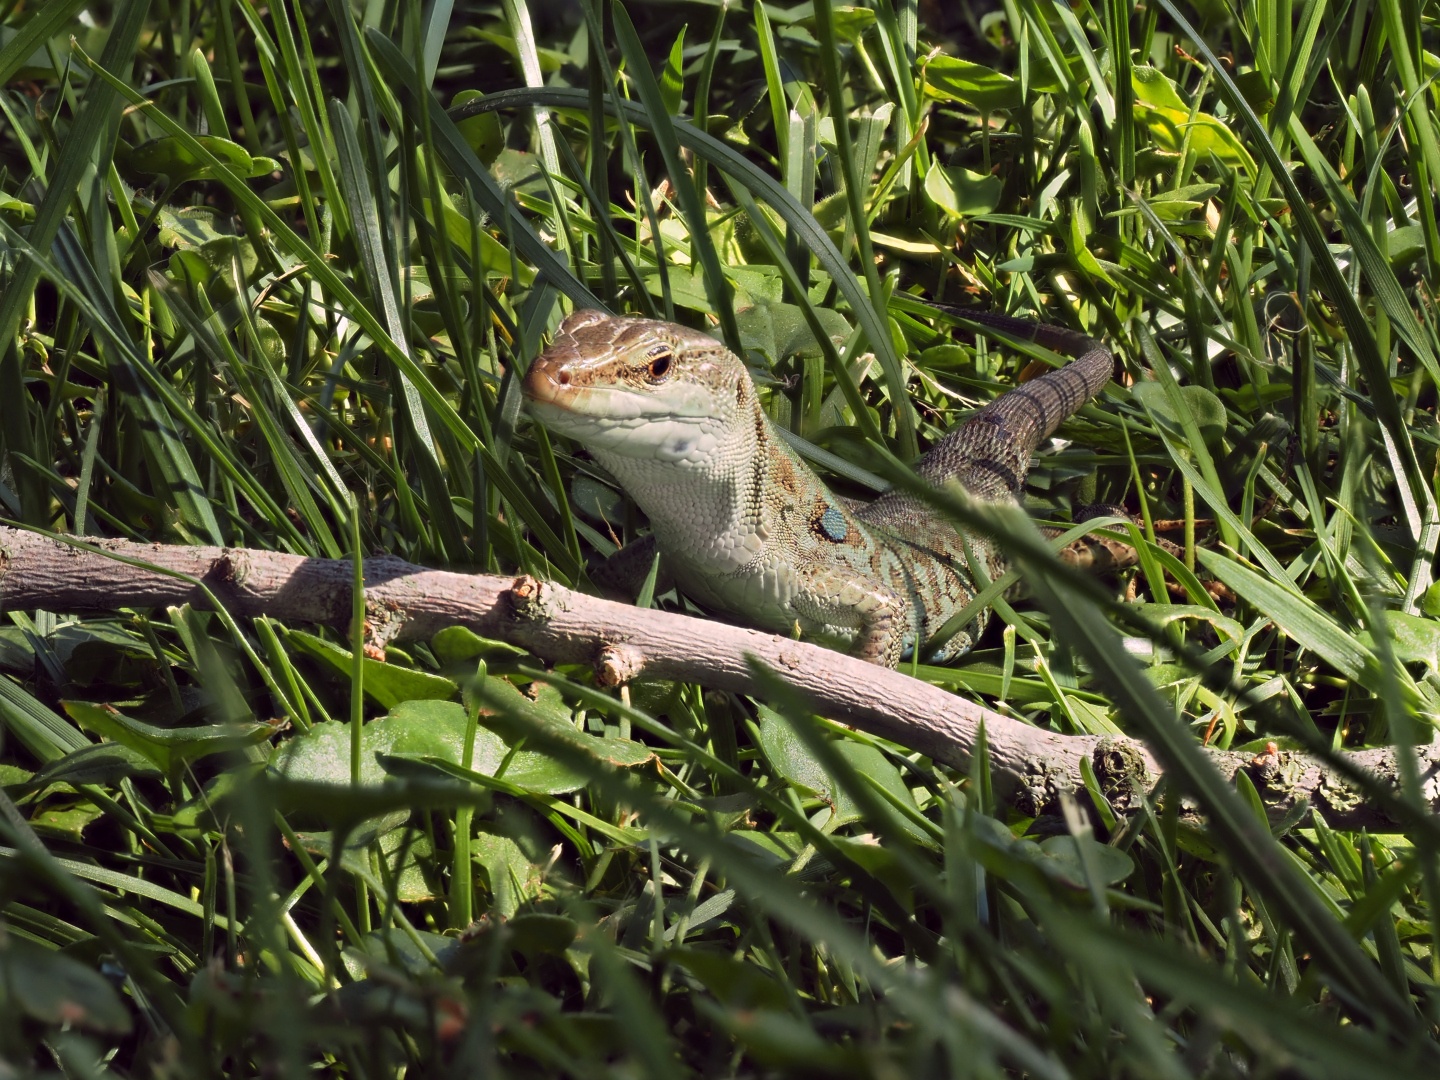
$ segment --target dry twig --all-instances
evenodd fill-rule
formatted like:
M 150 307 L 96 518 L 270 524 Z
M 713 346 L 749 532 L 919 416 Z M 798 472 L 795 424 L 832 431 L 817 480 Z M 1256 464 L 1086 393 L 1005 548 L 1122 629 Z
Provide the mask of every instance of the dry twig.
M 999 794 L 1029 813 L 1051 807 L 1059 789 L 1081 786 L 1081 760 L 1089 759 L 1107 797 L 1123 813 L 1160 777 L 1156 762 L 1140 740 L 1059 734 L 1042 730 L 905 675 L 815 645 L 695 618 L 608 601 L 526 576 L 517 579 L 431 570 L 388 555 L 365 560 L 365 576 L 370 622 L 381 638 L 427 638 L 448 625 L 466 625 L 482 635 L 522 646 L 547 663 L 589 663 L 607 685 L 637 677 L 691 681 L 744 695 L 758 692 L 750 657 L 781 674 L 821 714 L 921 752 L 946 765 L 966 769 L 983 723 Z M 351 563 L 249 549 L 152 545 L 113 540 L 61 542 L 21 530 L 0 527 L 0 601 L 6 608 L 88 612 L 184 604 L 209 607 L 213 597 L 237 615 L 346 626 L 350 616 Z M 1320 763 L 1287 750 L 1259 755 L 1213 750 L 1209 756 L 1228 778 L 1245 769 L 1277 818 L 1306 800 L 1321 809 L 1332 826 L 1385 830 L 1398 824 Z M 1415 747 L 1429 809 L 1440 812 L 1440 745 Z M 1398 772 L 1393 751 L 1381 748 L 1352 752 L 1352 762 L 1393 786 Z

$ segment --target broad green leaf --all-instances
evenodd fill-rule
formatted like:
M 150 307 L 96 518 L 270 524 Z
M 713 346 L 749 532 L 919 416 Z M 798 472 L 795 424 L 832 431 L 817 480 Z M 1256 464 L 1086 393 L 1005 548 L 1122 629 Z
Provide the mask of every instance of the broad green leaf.
M 387 775 L 376 755 L 403 754 L 438 757 L 459 763 L 465 726 L 463 706 L 453 702 L 415 701 L 397 705 L 390 715 L 370 721 L 362 728 L 361 786 L 383 784 Z M 276 774 L 294 780 L 350 787 L 350 725 L 339 722 L 322 722 L 285 742 L 272 757 L 271 768 Z
M 562 955 L 575 940 L 580 930 L 580 924 L 566 916 L 540 912 L 528 912 L 511 919 L 507 926 L 509 933 L 508 944 L 517 951 L 529 955 Z
M 1215 154 L 1220 160 L 1253 176 L 1255 171 L 1254 160 L 1230 128 L 1214 116 L 1193 110 L 1182 101 L 1168 79 L 1155 69 L 1137 65 L 1133 70 L 1133 84 L 1136 96 L 1135 115 L 1147 128 L 1155 144 L 1164 150 L 1178 151 L 1187 145 L 1192 152 L 1201 155 Z
M 0 931 L 0 999 L 19 1014 L 47 1024 L 72 1026 L 97 1033 L 126 1034 L 132 1029 L 131 1014 L 113 986 L 98 972 L 63 953 L 43 947 L 16 934 Z
M 933 203 L 952 218 L 968 218 L 990 213 L 997 207 L 1003 188 L 1000 178 L 994 175 L 977 173 L 957 166 L 944 166 L 937 163 L 932 165 L 925 175 L 925 191 Z
M 960 101 L 985 112 L 1000 111 L 1019 107 L 1023 100 L 1019 81 L 990 68 L 961 58 L 938 55 L 929 60 L 924 67 L 924 88 L 929 95 L 944 100 Z
M 31 826 L 40 834 L 59 838 L 65 841 L 78 844 L 83 842 L 86 828 L 100 818 L 103 812 L 95 806 L 87 802 L 59 805 L 48 803 L 29 819 Z
M 544 755 L 548 747 L 559 744 L 613 766 L 625 768 L 643 765 L 653 760 L 654 752 L 643 744 L 624 739 L 591 735 L 578 730 L 571 719 L 569 711 L 553 687 L 544 686 L 537 700 L 531 700 L 505 679 L 489 678 L 476 690 L 486 706 L 480 717 L 481 723 L 497 733 L 511 745 L 522 744 Z M 518 783 L 506 773 L 504 778 Z
M 330 836 L 305 838 L 307 844 L 328 855 L 336 829 L 353 838 L 357 849 L 379 839 L 405 823 L 415 810 L 467 808 L 484 811 L 490 807 L 490 793 L 433 773 L 423 777 L 392 778 L 384 784 L 355 786 L 295 779 L 273 774 L 262 774 L 258 786 L 268 794 L 282 813 L 321 823 L 330 831 Z M 231 814 L 234 797 L 220 804 L 221 810 Z M 344 856 L 348 864 L 354 854 L 347 845 Z M 346 868 L 364 869 L 363 861 Z
M 1138 103 L 1155 108 L 1177 111 L 1188 111 L 1189 107 L 1169 78 L 1156 67 L 1145 65 L 1137 65 L 1132 70 L 1132 85 Z
M 482 163 L 491 166 L 504 148 L 504 135 L 498 115 L 491 113 L 482 113 L 457 123 L 458 129 L 472 150 Z M 477 90 L 462 90 L 453 98 L 452 107 L 462 106 L 469 101 L 483 97 L 483 93 Z
M 1125 881 L 1135 871 L 1135 862 L 1130 856 L 1089 836 L 1052 836 L 1040 842 L 1039 848 L 1049 861 L 1045 865 L 1046 872 L 1078 888 L 1086 886 L 1088 874 L 1095 873 L 1099 875 L 1098 885 L 1109 887 Z M 1083 847 L 1084 855 L 1079 854 Z
M 167 776 L 188 763 L 216 754 L 230 752 L 264 742 L 276 733 L 277 726 L 264 722 L 232 723 L 166 728 L 128 717 L 110 705 L 74 700 L 61 702 L 67 713 L 84 727 L 106 738 L 122 744 L 153 762 Z
M 224 243 L 232 239 L 233 226 L 226 216 L 204 207 L 188 207 L 176 209 L 167 206 L 160 209 L 157 219 L 160 244 L 170 248 L 207 250 L 207 246 L 218 241 Z M 225 249 L 224 270 L 228 272 L 232 263 L 232 253 L 238 250 L 249 255 L 241 260 L 242 267 L 248 265 L 252 273 L 257 262 L 252 245 L 244 245 L 240 249 L 227 245 Z M 215 260 L 206 259 L 207 269 L 214 267 Z M 172 273 L 172 277 L 183 281 L 185 276 Z
M 737 957 L 695 948 L 683 947 L 670 950 L 666 955 L 668 960 L 690 972 L 716 1000 L 733 1009 L 781 1010 L 788 1007 L 788 999 L 784 989 L 772 976 Z
M 1225 434 L 1229 421 L 1225 406 L 1213 392 L 1202 386 L 1190 384 L 1178 388 L 1181 397 L 1207 445 L 1215 446 Z M 1131 395 L 1177 438 L 1183 439 L 1185 434 L 1181 419 L 1173 406 L 1164 386 L 1156 381 L 1137 382 L 1131 389 Z
M 835 33 L 839 38 L 852 45 L 876 23 L 876 13 L 871 9 L 859 6 L 844 5 L 834 7 L 832 16 Z M 813 16 L 802 20 L 802 24 L 814 26 Z
M 822 350 L 801 308 L 796 305 L 761 300 L 736 312 L 742 341 L 748 350 L 758 351 L 774 364 L 798 356 L 821 356 Z M 845 340 L 852 330 L 844 317 L 833 310 L 821 308 L 817 312 L 827 333 L 834 339 Z
M 832 806 L 838 825 L 861 819 L 861 811 L 844 787 L 817 762 L 790 722 L 781 714 L 765 706 L 760 706 L 759 744 L 772 768 L 784 778 L 802 790 L 820 797 Z M 848 739 L 835 740 L 835 750 L 857 773 L 883 788 L 903 804 L 914 807 L 914 800 L 895 766 L 877 748 Z M 928 840 L 928 836 L 911 822 L 902 818 L 906 830 L 918 838 Z
M 514 657 L 526 655 L 525 650 L 505 642 L 483 637 L 464 626 L 451 626 L 439 631 L 431 640 L 430 645 L 433 653 L 442 664 L 456 664 L 481 658 L 500 657 Z
M 986 816 L 974 815 L 967 819 L 980 846 L 979 858 L 994 872 L 1004 872 L 1005 863 L 992 861 L 984 852 L 990 851 L 1038 869 L 1049 878 L 1068 889 L 1079 891 L 1089 888 L 1086 866 L 1100 875 L 1097 885 L 1108 886 L 1124 881 L 1135 869 L 1134 861 L 1126 854 L 1097 841 L 1093 837 L 1056 836 L 1040 842 L 1018 838 L 1002 823 Z
M 484 868 L 492 899 L 492 916 L 509 919 L 515 916 L 522 904 L 539 898 L 543 877 L 541 870 L 511 837 L 482 831 L 472 842 L 472 857 Z
M 446 700 L 455 696 L 459 687 L 451 680 L 437 675 L 376 660 L 367 656 L 362 659 L 365 694 L 382 706 L 390 709 L 403 702 L 416 699 Z M 312 656 L 326 663 L 338 675 L 348 681 L 351 673 L 351 652 L 322 638 L 304 631 L 289 631 L 288 640 Z
M 1397 659 L 1403 663 L 1420 663 L 1433 670 L 1440 670 L 1440 621 L 1387 609 L 1383 614 L 1385 632 L 1389 635 L 1390 647 Z M 1369 630 L 1359 636 L 1367 647 L 1374 648 L 1373 636 Z
M 1235 83 L 1247 102 L 1258 115 L 1264 116 L 1274 108 L 1276 101 L 1276 86 L 1259 69 L 1235 74 Z
M 1412 224 L 1393 229 L 1386 234 L 1386 250 L 1393 268 L 1397 271 L 1407 268 L 1426 252 L 1426 243 L 1423 231 L 1420 226 Z
M 63 757 L 50 762 L 32 777 L 28 786 L 36 790 L 58 783 L 77 785 L 92 784 L 105 786 L 114 785 L 122 779 L 132 777 L 160 778 L 163 774 L 151 758 L 120 742 L 106 742 L 85 746 Z
M 193 136 L 193 141 L 166 137 L 157 138 L 133 148 L 125 158 L 125 167 L 146 176 L 165 176 L 173 183 L 184 181 L 216 178 L 224 168 L 238 176 L 249 178 L 273 172 L 279 164 L 272 159 L 254 157 L 240 145 L 220 136 Z M 207 154 L 196 153 L 197 143 Z
M 423 830 L 412 828 L 388 830 L 376 840 L 390 879 L 394 882 L 396 898 L 405 903 L 417 903 L 434 900 L 444 896 L 445 891 L 434 866 L 435 853 L 430 838 Z
M 369 722 L 363 727 L 361 781 L 365 785 L 379 785 L 395 770 L 389 759 L 429 759 L 459 766 L 463 762 L 466 721 L 464 707 L 455 701 L 413 700 L 397 704 L 387 716 Z M 498 776 L 519 788 L 551 795 L 575 791 L 584 785 L 584 776 L 538 748 L 516 748 L 483 724 L 476 731 L 470 769 L 485 776 Z M 350 782 L 350 725 L 324 722 L 283 744 L 272 762 L 277 773 L 292 779 L 348 786 Z M 651 757 L 649 750 L 620 740 L 601 740 L 568 728 L 569 735 L 593 750 L 621 758 L 619 764 L 639 764 Z

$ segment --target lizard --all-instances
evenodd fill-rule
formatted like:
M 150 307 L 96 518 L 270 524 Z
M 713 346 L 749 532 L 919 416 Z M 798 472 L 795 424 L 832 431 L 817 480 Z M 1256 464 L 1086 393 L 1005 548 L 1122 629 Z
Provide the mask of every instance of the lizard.
M 917 493 L 893 489 L 865 504 L 837 497 L 775 431 L 742 359 L 708 334 L 673 323 L 581 309 L 568 316 L 522 378 L 530 412 L 543 426 L 584 446 L 647 515 L 666 570 L 692 600 L 760 629 L 801 635 L 890 668 L 918 648 L 976 596 L 970 558 L 980 560 L 987 581 L 1004 571 L 1003 552 L 987 538 L 966 535 Z M 980 501 L 1015 500 L 1024 482 L 1034 449 L 1109 382 L 1115 365 L 1111 351 L 1097 340 L 1068 328 L 987 312 L 965 310 L 967 318 L 1073 357 L 1072 362 L 1010 390 L 970 416 L 936 443 L 914 466 L 919 478 L 934 487 L 956 482 Z M 927 659 L 940 663 L 973 647 L 990 616 L 987 608 Z

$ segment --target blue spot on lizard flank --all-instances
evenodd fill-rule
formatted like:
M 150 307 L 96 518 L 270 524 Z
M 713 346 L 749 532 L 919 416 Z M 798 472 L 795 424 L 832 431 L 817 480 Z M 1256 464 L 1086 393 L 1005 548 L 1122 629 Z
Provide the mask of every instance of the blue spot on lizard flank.
M 833 506 L 827 506 L 825 510 L 816 521 L 816 526 L 819 532 L 828 539 L 834 542 L 843 542 L 848 534 L 848 524 L 844 514 L 837 508 Z

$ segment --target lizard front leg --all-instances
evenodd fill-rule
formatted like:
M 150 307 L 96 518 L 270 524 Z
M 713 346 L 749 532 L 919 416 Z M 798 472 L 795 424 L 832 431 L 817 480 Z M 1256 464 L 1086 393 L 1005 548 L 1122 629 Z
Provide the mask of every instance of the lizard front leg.
M 848 627 L 854 635 L 849 654 L 865 661 L 894 669 L 901 659 L 907 635 L 911 630 L 912 605 L 908 599 L 883 583 L 862 574 L 840 575 L 832 571 L 819 574 L 791 602 L 803 620 L 831 629 Z

